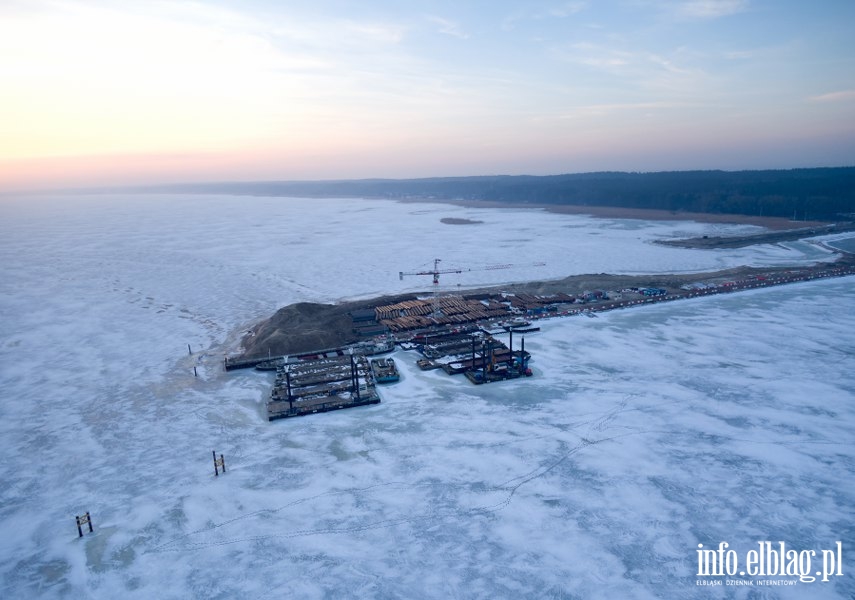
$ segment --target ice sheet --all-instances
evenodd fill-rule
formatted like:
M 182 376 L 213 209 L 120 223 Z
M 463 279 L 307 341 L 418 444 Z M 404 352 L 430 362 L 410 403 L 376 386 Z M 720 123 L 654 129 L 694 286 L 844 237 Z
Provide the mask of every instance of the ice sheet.
M 439 372 L 420 372 L 411 353 L 396 353 L 403 382 L 382 388 L 383 404 L 270 424 L 262 417 L 272 375 L 220 372 L 222 352 L 233 346 L 241 330 L 289 301 L 328 300 L 428 287 L 420 278 L 398 280 L 397 272 L 428 264 L 434 256 L 461 265 L 547 261 L 538 279 L 575 273 L 684 271 L 752 264 L 792 264 L 830 256 L 812 243 L 711 252 L 655 246 L 652 239 L 733 231 L 731 227 L 686 223 L 601 220 L 523 210 L 492 210 L 371 200 L 298 200 L 224 197 L 98 196 L 4 200 L 0 205 L 0 445 L 4 486 L 0 492 L 0 593 L 3 597 L 184 598 L 373 597 L 742 598 L 748 590 L 696 587 L 695 548 L 726 541 L 742 553 L 760 540 L 783 540 L 799 549 L 824 549 L 843 539 L 846 565 L 853 564 L 855 296 L 850 280 L 821 281 L 550 322 L 525 340 L 534 357 L 534 379 L 477 387 Z M 769 598 L 849 598 L 855 593 L 851 575 L 833 581 L 764 590 Z M 531 279 L 532 272 L 505 270 L 460 276 L 463 285 Z M 78 540 L 73 516 L 89 510 L 96 532 Z M 224 453 L 229 472 L 214 478 L 210 451 Z M 486 221 L 484 225 L 444 225 L 443 216 Z

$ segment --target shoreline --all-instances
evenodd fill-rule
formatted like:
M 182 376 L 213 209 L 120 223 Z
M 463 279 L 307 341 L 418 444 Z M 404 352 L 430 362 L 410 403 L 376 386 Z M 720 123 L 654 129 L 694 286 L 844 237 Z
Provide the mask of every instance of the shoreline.
M 657 244 L 667 246 L 694 249 L 739 248 L 759 244 L 776 244 L 789 241 L 795 241 L 818 236 L 848 233 L 855 231 L 855 223 L 847 222 L 814 227 L 764 232 L 756 234 L 748 234 L 740 236 L 705 236 L 692 238 L 671 240 L 653 240 Z M 849 253 L 844 250 L 830 249 L 835 253 Z M 822 245 L 822 241 L 817 243 Z
M 684 274 L 629 275 L 601 274 L 574 275 L 559 280 L 530 282 L 505 286 L 480 288 L 461 291 L 461 298 L 501 297 L 507 295 L 539 296 L 545 298 L 558 295 L 580 296 L 589 291 L 624 292 L 631 289 L 656 288 L 663 292 L 655 297 L 633 297 L 600 300 L 577 304 L 567 304 L 563 314 L 574 314 L 584 311 L 598 312 L 657 302 L 677 300 L 764 287 L 771 287 L 799 281 L 855 275 L 855 255 L 840 251 L 835 261 L 795 267 L 738 267 L 719 271 Z M 360 337 L 354 333 L 350 313 L 413 300 L 426 294 L 411 293 L 376 297 L 362 300 L 333 304 L 302 302 L 284 306 L 271 316 L 257 323 L 242 340 L 239 359 L 247 359 L 272 354 L 287 355 L 346 345 L 375 338 Z M 432 328 L 444 327 L 437 323 Z M 541 316 L 559 316 L 552 313 Z
M 611 274 L 606 273 L 574 275 L 559 279 L 466 289 L 452 295 L 464 298 L 487 297 L 499 298 L 503 294 L 547 297 L 564 295 L 583 296 L 587 291 L 599 290 L 608 292 L 631 289 L 658 288 L 670 300 L 703 294 L 735 291 L 750 282 L 754 287 L 771 285 L 772 280 L 785 283 L 797 278 L 828 277 L 830 272 L 845 271 L 845 275 L 855 274 L 855 254 L 824 245 L 836 259 L 805 266 L 752 267 L 742 266 L 719 271 L 687 273 L 661 273 L 641 275 Z M 368 339 L 358 336 L 349 313 L 415 300 L 430 294 L 425 291 L 385 295 L 330 304 L 307 302 L 293 303 L 280 308 L 272 315 L 257 322 L 241 340 L 240 355 L 245 358 L 276 354 L 286 355 L 347 345 Z M 511 204 L 470 200 L 442 200 L 419 198 L 395 200 L 407 203 L 440 203 L 475 208 L 538 209 L 561 213 L 582 214 L 603 218 L 657 220 L 684 220 L 694 217 L 707 223 L 749 224 L 766 228 L 764 232 L 732 236 L 660 241 L 656 243 L 694 248 L 740 247 L 764 243 L 776 243 L 831 233 L 855 232 L 855 223 L 793 222 L 782 218 L 686 213 L 640 209 L 623 209 L 611 207 L 563 206 L 519 203 Z M 466 218 L 446 217 L 439 220 L 451 226 L 477 226 L 481 221 Z M 585 305 L 587 310 L 606 310 L 626 305 L 600 301 Z M 716 289 L 719 284 L 733 286 L 726 290 Z M 441 327 L 442 319 L 434 320 L 434 327 Z M 646 302 L 663 300 L 646 298 Z
M 770 217 L 734 214 L 702 213 L 636 208 L 628 208 L 592 205 L 551 204 L 516 202 L 510 203 L 479 200 L 428 198 L 402 198 L 393 200 L 403 203 L 425 203 L 448 204 L 467 208 L 502 209 L 538 209 L 559 214 L 583 215 L 598 218 L 658 221 L 691 221 L 703 223 L 731 224 L 736 225 L 752 225 L 766 228 L 773 231 L 779 231 L 828 226 L 832 221 L 795 221 L 782 217 Z

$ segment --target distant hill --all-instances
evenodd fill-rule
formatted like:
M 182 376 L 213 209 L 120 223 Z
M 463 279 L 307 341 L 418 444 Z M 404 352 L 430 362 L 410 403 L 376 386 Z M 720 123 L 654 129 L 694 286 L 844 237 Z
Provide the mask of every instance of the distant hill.
M 480 200 L 513 203 L 607 206 L 675 211 L 786 217 L 802 220 L 838 220 L 855 215 L 855 167 L 744 171 L 696 171 L 641 173 L 606 172 L 547 176 L 481 176 L 415 179 L 382 179 L 315 181 L 231 182 L 153 186 L 135 189 L 141 191 L 308 197 L 374 197 L 398 199 Z

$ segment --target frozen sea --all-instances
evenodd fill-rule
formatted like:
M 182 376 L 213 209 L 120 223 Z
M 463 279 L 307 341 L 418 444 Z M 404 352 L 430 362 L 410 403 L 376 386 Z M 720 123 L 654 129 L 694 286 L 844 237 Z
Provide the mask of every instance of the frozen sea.
M 222 373 L 222 355 L 236 349 L 241 332 L 282 305 L 298 301 L 330 301 L 427 288 L 429 280 L 397 277 L 443 258 L 443 265 L 477 268 L 497 263 L 547 262 L 545 267 L 470 272 L 444 279 L 443 289 L 599 272 L 634 273 L 702 271 L 741 265 L 800 264 L 832 258 L 826 247 L 809 241 L 712 252 L 657 246 L 651 240 L 754 230 L 738 226 L 603 219 L 519 209 L 481 209 L 360 199 L 320 200 L 215 196 L 101 195 L 0 198 L 0 598 L 855 598 L 855 287 L 850 277 L 546 322 L 542 332 L 527 336 L 535 378 L 480 387 L 415 367 L 415 354 L 395 353 L 404 380 L 381 389 L 381 405 L 270 423 L 263 416 L 272 376 L 253 372 Z M 728 543 L 741 561 L 764 540 L 818 553 L 842 543 L 843 575 L 809 583 L 794 577 L 734 577 L 746 581 L 787 580 L 787 586 L 698 586 L 728 578 L 698 576 L 697 548 Z M 91 514 L 96 531 L 78 539 L 74 515 Z M 228 473 L 214 478 L 210 451 L 225 454 Z M 483 221 L 476 225 L 445 225 L 444 216 Z

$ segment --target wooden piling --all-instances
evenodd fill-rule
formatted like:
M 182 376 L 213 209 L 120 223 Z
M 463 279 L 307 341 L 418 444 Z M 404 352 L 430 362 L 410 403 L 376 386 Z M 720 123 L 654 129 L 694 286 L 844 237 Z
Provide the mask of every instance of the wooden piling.
M 219 476 L 219 469 L 222 469 L 222 473 L 226 474 L 226 468 L 223 454 L 221 454 L 219 460 L 217 458 L 216 451 L 212 451 L 213 460 L 214 464 L 215 472 L 215 476 Z
M 90 533 L 94 532 L 90 514 L 88 511 L 82 516 L 76 516 L 76 523 L 79 535 L 79 537 L 83 537 L 83 533 L 82 526 L 88 524 L 88 528 Z

